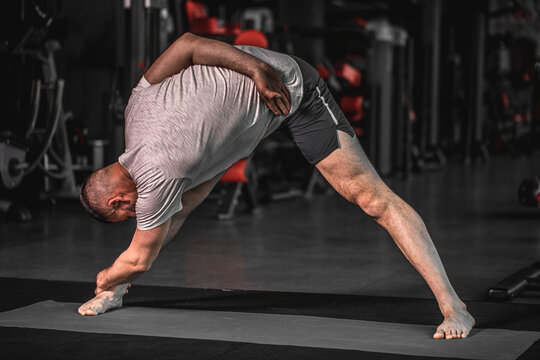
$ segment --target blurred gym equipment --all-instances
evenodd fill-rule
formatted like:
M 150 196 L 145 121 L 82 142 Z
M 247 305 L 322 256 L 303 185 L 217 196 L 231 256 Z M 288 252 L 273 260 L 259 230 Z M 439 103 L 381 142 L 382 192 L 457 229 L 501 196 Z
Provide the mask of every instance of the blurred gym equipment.
M 502 300 L 510 300 L 525 291 L 540 291 L 540 261 L 518 271 L 494 286 L 488 291 L 491 298 Z M 518 201 L 523 206 L 540 208 L 540 176 L 535 178 L 523 180 L 519 186 L 518 191 Z M 531 119 L 535 116 L 534 112 L 537 105 L 540 101 L 540 99 L 533 97 L 537 93 L 538 81 L 540 81 L 540 63 L 537 62 L 532 69 L 532 73 L 533 85 L 531 91 L 533 95 L 531 110 Z M 539 129 L 533 128 L 533 133 Z
M 520 185 L 518 191 L 518 199 L 521 205 L 525 206 L 540 207 L 540 177 L 535 177 L 537 178 L 524 180 Z
M 44 173 L 43 191 L 42 196 L 46 198 L 67 197 L 78 197 L 78 190 L 75 183 L 74 168 L 70 151 L 66 123 L 72 117 L 71 113 L 66 113 L 63 108 L 64 80 L 58 77 L 55 61 L 54 53 L 60 49 L 59 41 L 48 39 L 47 34 L 54 21 L 54 17 L 48 15 L 40 9 L 38 5 L 34 5 L 34 10 L 44 19 L 42 27 L 30 27 L 19 43 L 9 52 L 15 56 L 30 56 L 40 64 L 42 77 L 33 79 L 31 101 L 31 115 L 24 136 L 17 135 L 10 132 L 0 133 L 0 185 L 9 190 L 16 188 L 21 182 L 23 178 L 38 168 Z M 12 212 L 13 207 L 23 209 L 23 205 L 19 205 L 3 200 L 6 204 L 0 208 L 0 212 L 15 216 L 19 220 L 28 220 L 31 218 L 24 211 Z M 50 179 L 56 180 L 61 183 L 58 188 L 53 188 Z
M 536 291 L 540 290 L 540 262 L 537 262 L 530 266 L 531 267 L 524 268 L 503 280 L 489 289 L 489 296 L 494 299 L 501 300 L 511 300 L 520 294 L 525 291 Z

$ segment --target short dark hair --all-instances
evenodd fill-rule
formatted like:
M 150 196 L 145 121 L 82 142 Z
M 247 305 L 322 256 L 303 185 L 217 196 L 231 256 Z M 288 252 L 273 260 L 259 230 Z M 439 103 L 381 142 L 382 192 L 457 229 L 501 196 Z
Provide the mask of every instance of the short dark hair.
M 85 209 L 92 217 L 101 222 L 108 223 L 112 222 L 108 218 L 112 210 L 107 205 L 103 205 L 108 194 L 109 182 L 107 181 L 105 169 L 100 169 L 93 173 L 84 180 L 81 186 L 79 199 Z

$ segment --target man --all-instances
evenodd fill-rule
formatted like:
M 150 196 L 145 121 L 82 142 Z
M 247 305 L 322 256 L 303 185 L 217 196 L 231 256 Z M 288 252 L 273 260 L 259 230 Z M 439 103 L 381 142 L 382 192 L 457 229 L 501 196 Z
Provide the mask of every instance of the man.
M 433 337 L 451 339 L 466 338 L 475 322 L 451 286 L 439 257 L 422 220 L 417 213 L 384 184 L 364 154 L 350 126 L 315 70 L 303 60 L 255 47 L 233 47 L 224 43 L 185 34 L 160 56 L 142 78 L 132 94 L 125 112 L 125 131 L 126 149 L 117 162 L 92 174 L 81 187 L 81 201 L 90 214 L 101 221 L 114 222 L 137 216 L 137 228 L 130 245 L 111 266 L 97 274 L 96 297 L 78 308 L 81 315 L 96 315 L 121 305 L 129 283 L 148 270 L 163 246 L 173 238 L 190 212 L 203 201 L 224 172 L 234 163 L 252 152 L 260 140 L 279 129 L 292 139 L 306 157 L 341 195 L 358 206 L 388 231 L 405 256 L 424 278 L 435 295 L 444 318 Z

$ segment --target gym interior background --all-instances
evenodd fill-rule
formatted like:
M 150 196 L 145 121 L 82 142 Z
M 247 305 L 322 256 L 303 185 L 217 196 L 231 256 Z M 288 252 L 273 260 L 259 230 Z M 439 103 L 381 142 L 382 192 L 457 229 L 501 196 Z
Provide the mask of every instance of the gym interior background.
M 47 300 L 81 303 L 91 298 L 96 274 L 128 246 L 135 223 L 101 224 L 88 217 L 78 202 L 79 183 L 94 170 L 115 161 L 123 150 L 123 112 L 132 89 L 152 62 L 181 34 L 188 32 L 230 43 L 254 45 L 302 57 L 316 67 L 344 111 L 366 153 L 385 181 L 420 213 L 432 235 L 452 283 L 477 320 L 477 328 L 540 332 L 540 2 L 536 0 L 443 1 L 439 0 L 239 0 L 122 0 L 108 1 L 13 0 L 3 2 L 0 53 L 4 90 L 0 128 L 0 312 Z M 319 316 L 435 326 L 441 320 L 431 291 L 387 236 L 372 220 L 337 195 L 288 140 L 276 134 L 264 140 L 247 160 L 234 165 L 155 263 L 151 271 L 135 282 L 125 305 Z M 268 358 L 435 358 L 381 350 L 360 351 L 235 342 L 64 331 L 1 326 L 0 358 L 120 358 L 129 354 L 130 358 Z M 540 343 L 534 344 L 512 358 L 537 359 L 540 355 Z M 450 349 L 447 358 L 481 358 L 455 355 Z

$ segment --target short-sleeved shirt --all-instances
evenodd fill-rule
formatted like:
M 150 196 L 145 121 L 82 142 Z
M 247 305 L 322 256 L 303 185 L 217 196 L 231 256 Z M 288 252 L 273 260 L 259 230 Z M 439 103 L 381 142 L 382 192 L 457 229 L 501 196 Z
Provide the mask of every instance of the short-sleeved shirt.
M 238 48 L 264 61 L 275 69 L 291 94 L 291 111 L 286 117 L 274 115 L 260 97 L 252 80 L 244 75 L 224 68 L 198 65 L 192 66 L 151 86 L 143 76 L 131 96 L 125 111 L 125 151 L 117 160 L 130 174 L 136 186 L 138 194 L 136 205 L 137 227 L 142 230 L 149 230 L 160 225 L 182 209 L 181 194 L 225 171 L 237 161 L 248 156 L 261 140 L 279 128 L 283 121 L 297 110 L 302 98 L 302 76 L 298 64 L 289 56 L 257 47 L 239 46 Z

